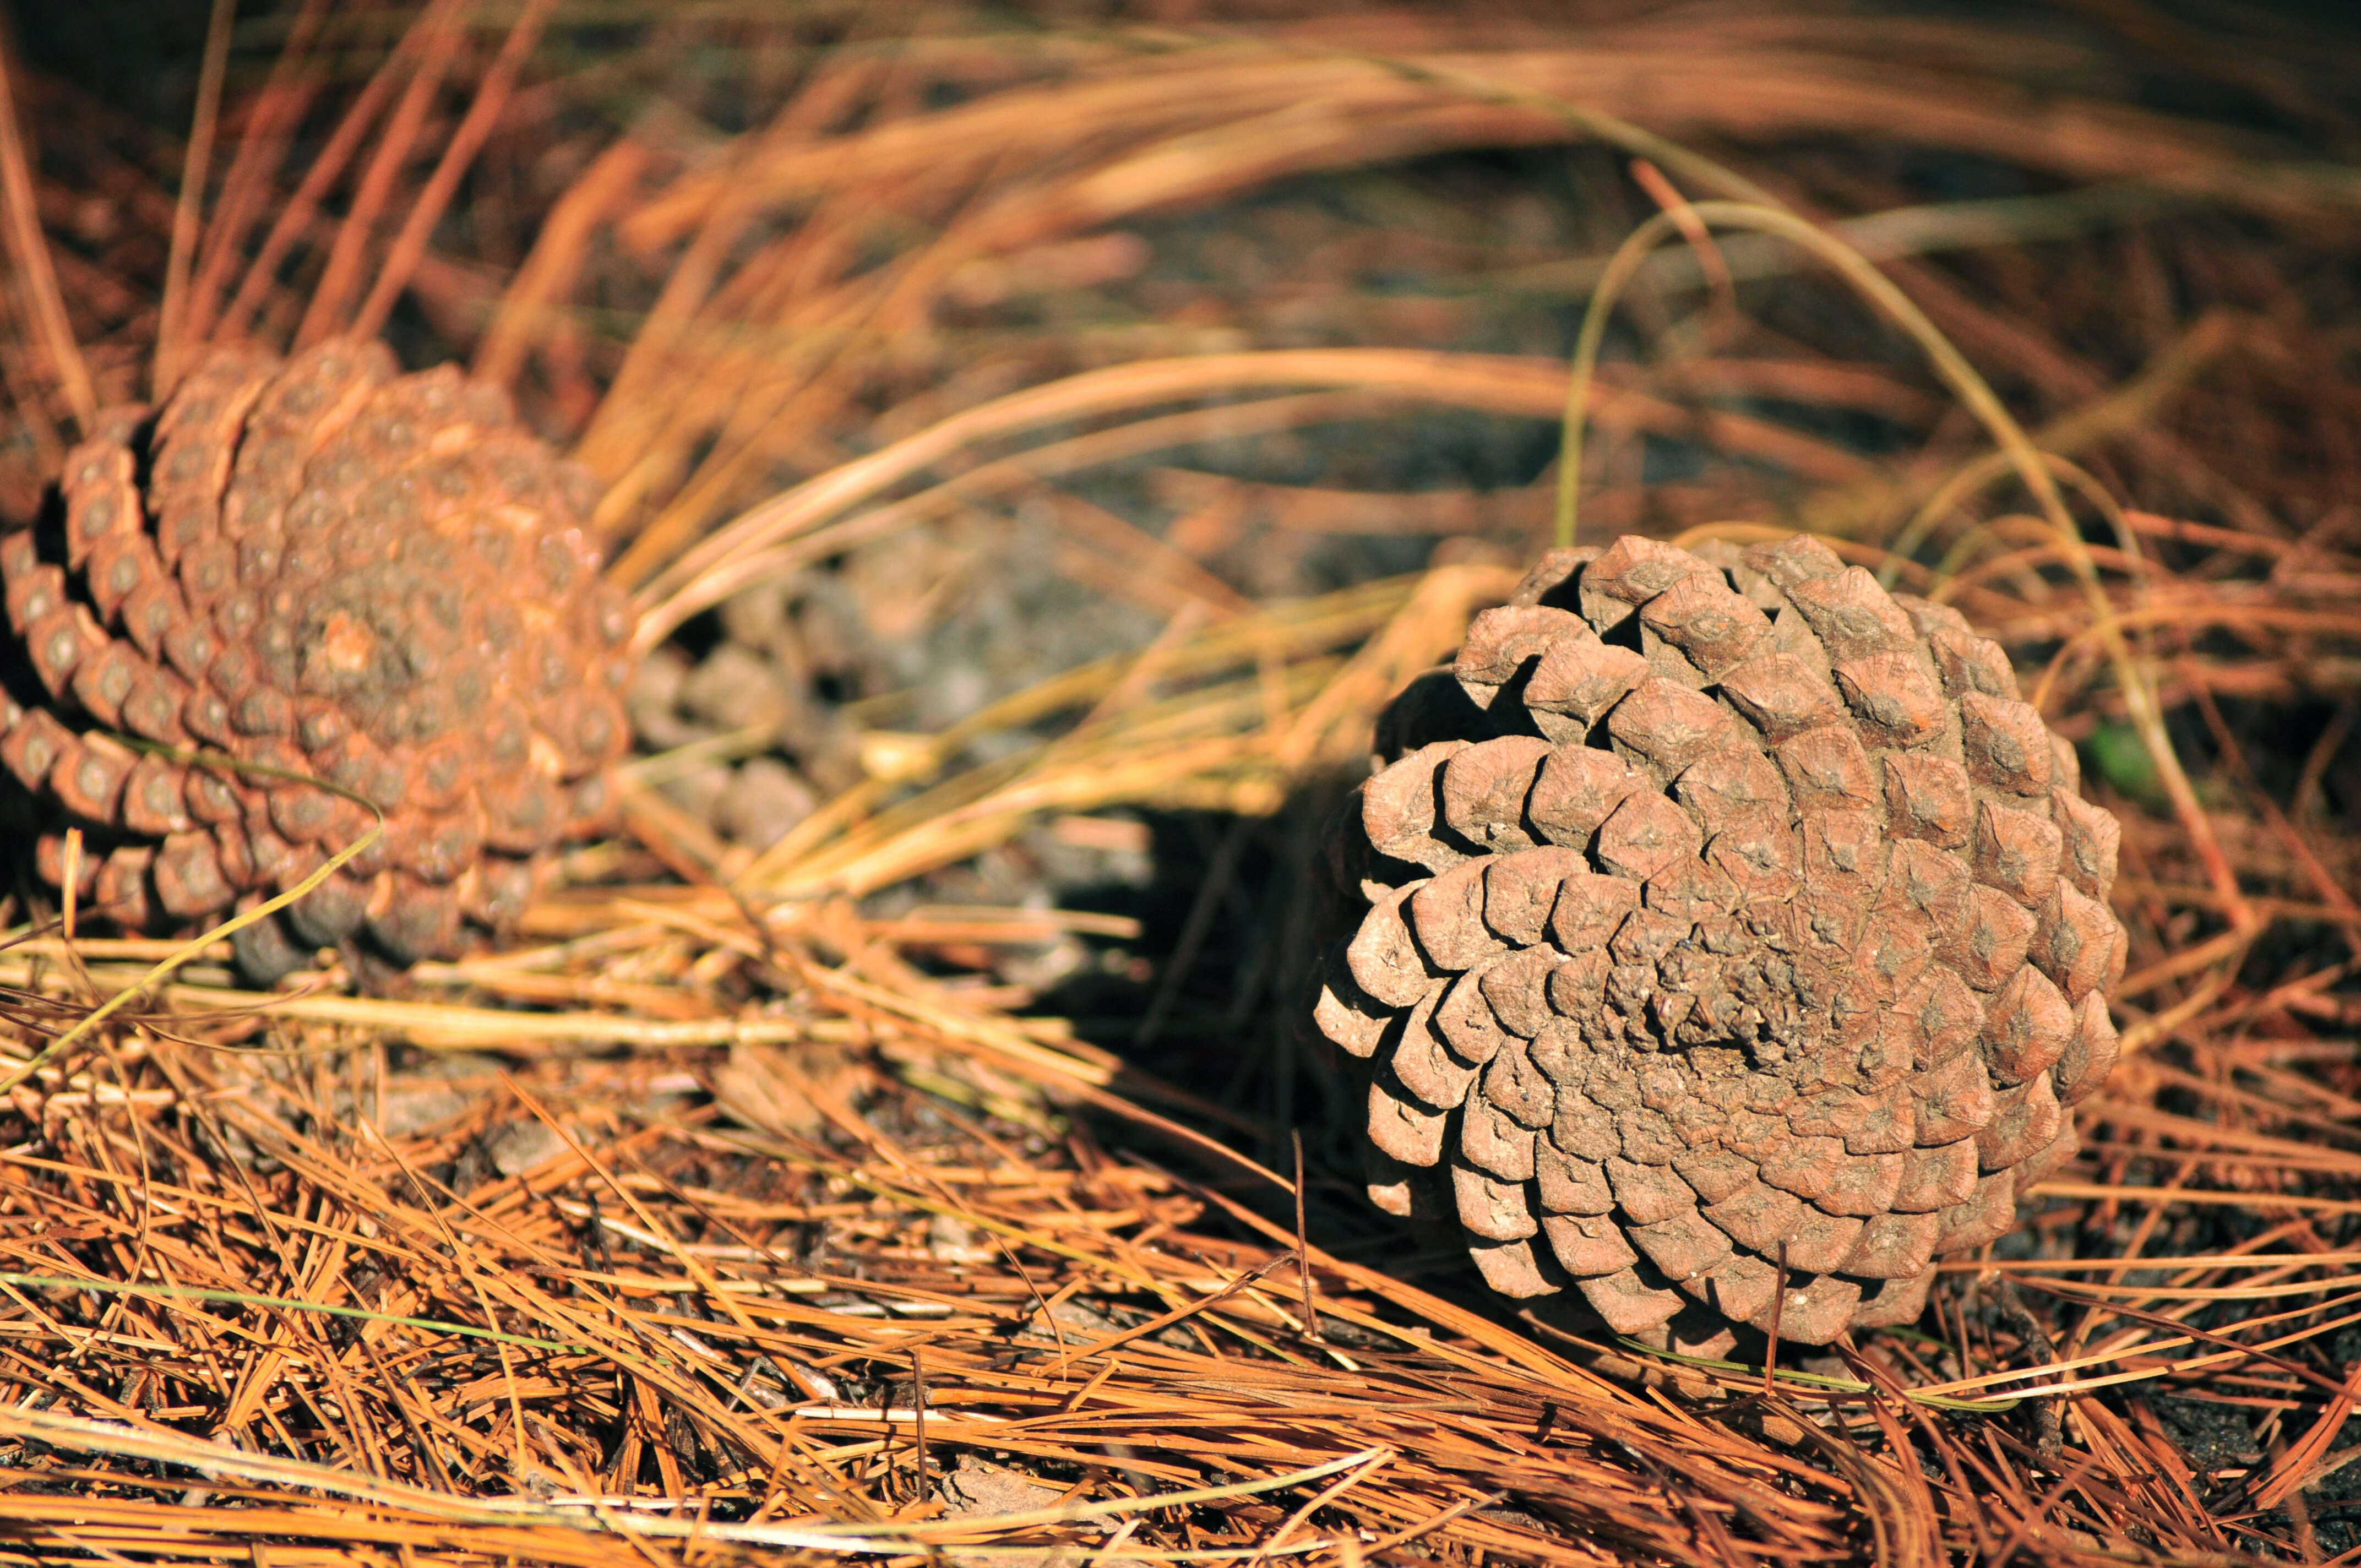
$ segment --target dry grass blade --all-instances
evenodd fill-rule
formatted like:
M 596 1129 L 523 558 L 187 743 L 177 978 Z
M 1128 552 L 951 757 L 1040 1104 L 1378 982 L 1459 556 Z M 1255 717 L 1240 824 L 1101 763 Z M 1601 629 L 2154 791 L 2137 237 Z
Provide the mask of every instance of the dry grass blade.
M 40 225 L 12 77 L 16 68 L 14 60 L 0 57 L 0 197 L 5 197 L 8 248 L 16 287 L 25 295 L 17 306 L 31 319 L 60 394 L 77 422 L 86 428 L 96 412 L 96 398 L 59 289 L 56 271 Z
M 464 38 L 468 0 L 434 0 L 422 13 L 413 31 L 419 58 L 365 168 L 293 338 L 297 347 L 307 346 L 345 328 L 348 297 L 359 282 L 363 258 L 380 214 L 392 198 L 393 185 L 423 130 L 430 109 Z
M 409 284 L 427 239 L 457 189 L 458 183 L 502 112 L 518 74 L 545 25 L 554 0 L 526 0 L 490 68 L 477 85 L 467 115 L 454 133 L 432 175 L 414 201 L 349 329 L 357 335 L 374 338 L 382 329 L 395 300 Z
M 192 301 L 190 297 L 200 217 L 210 176 L 213 147 L 218 126 L 221 93 L 227 62 L 235 0 L 214 0 L 206 33 L 194 118 L 176 201 L 163 296 L 159 310 L 154 361 L 153 396 L 159 400 L 175 385 Z

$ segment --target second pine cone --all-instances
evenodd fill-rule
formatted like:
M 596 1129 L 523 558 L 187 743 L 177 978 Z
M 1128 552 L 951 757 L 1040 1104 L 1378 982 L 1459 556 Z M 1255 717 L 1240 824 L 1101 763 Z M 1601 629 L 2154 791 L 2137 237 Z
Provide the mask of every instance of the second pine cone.
M 2022 698 L 2005 654 L 1948 608 L 1885 592 L 1871 575 L 1802 535 L 1776 544 L 1686 550 L 1642 538 L 1549 554 L 1505 606 L 1478 615 L 1454 665 L 1412 683 L 1379 721 L 1379 772 L 1359 791 L 1335 837 L 1339 887 L 1364 913 L 1328 952 L 1313 1021 L 1366 1091 L 1370 1194 L 1380 1207 L 1460 1238 L 1490 1287 L 1514 1299 L 1574 1293 L 1617 1332 L 1664 1332 L 1697 1348 L 1729 1344 L 1733 1324 L 1823 1344 L 1849 1329 L 1916 1321 L 1939 1255 L 1992 1242 L 2012 1227 L 2020 1194 L 2076 1151 L 2071 1107 L 2104 1080 L 2117 1050 L 2104 994 L 2124 968 L 2125 938 L 2108 905 L 2120 826 L 2079 794 L 2076 755 Z

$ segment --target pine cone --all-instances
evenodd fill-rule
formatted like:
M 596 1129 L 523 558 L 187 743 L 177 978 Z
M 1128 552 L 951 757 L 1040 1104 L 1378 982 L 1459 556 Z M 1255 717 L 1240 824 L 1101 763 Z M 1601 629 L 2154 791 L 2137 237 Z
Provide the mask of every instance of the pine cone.
M 2120 825 L 2079 795 L 2076 755 L 2021 698 L 2007 657 L 1949 609 L 1883 591 L 1870 575 L 1804 535 L 1773 546 L 1681 549 L 1639 537 L 1548 555 L 1505 606 L 1478 615 L 1454 665 L 1413 682 L 1379 722 L 1381 759 L 1335 836 L 1339 886 L 1359 889 L 1358 931 L 1330 948 L 1313 1021 L 1366 1087 L 1372 1200 L 1463 1241 L 1490 1287 L 1516 1299 L 1575 1290 L 1617 1332 L 1672 1328 L 1697 1343 L 1746 1323 L 1807 1344 L 1918 1316 L 1939 1254 L 1989 1243 L 2011 1228 L 2019 1195 L 2076 1151 L 2070 1108 L 2104 1080 L 2117 1050 L 2103 992 L 2122 974 L 2126 942 L 2108 905 Z M 1789 1290 L 1773 1307 L 1783 1243 Z
M 0 640 L 0 760 L 25 795 L 0 804 L 52 887 L 62 873 L 62 830 L 80 825 L 88 847 L 78 896 L 129 930 L 185 930 L 292 886 L 367 830 L 373 817 L 352 801 L 302 782 L 180 762 L 123 743 L 118 734 L 329 781 L 370 801 L 384 814 L 384 839 L 287 911 L 238 937 L 240 964 L 260 979 L 300 966 L 316 948 L 357 938 L 396 964 L 461 950 L 474 927 L 501 928 L 521 912 L 555 843 L 596 816 L 606 770 L 629 744 L 620 699 L 628 619 L 584 526 L 596 487 L 515 424 L 504 396 L 446 367 L 401 378 L 382 346 L 335 341 L 282 363 L 257 350 L 214 351 L 158 411 L 112 410 L 94 438 L 75 448 L 42 516 L 0 537 L 10 638 Z

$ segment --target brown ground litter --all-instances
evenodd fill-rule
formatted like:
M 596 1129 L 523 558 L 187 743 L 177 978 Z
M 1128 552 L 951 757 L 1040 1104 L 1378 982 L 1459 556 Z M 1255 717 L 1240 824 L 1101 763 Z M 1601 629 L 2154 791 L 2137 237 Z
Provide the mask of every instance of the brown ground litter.
M 18 892 L 0 970 L 0 1555 L 22 1562 L 391 1563 L 983 1561 L 2331 1563 L 2352 1553 L 2361 1201 L 2356 560 L 2350 35 L 2126 3 L 1965 20 L 1765 5 L 1181 11 L 1158 21 L 879 8 L 782 18 L 437 1 L 408 12 L 304 5 L 223 31 L 185 143 L 12 60 L 0 124 L 2 502 L 27 517 L 96 407 L 166 386 L 202 345 L 251 333 L 278 352 L 380 329 L 410 367 L 463 358 L 607 484 L 598 521 L 646 648 L 705 659 L 716 605 L 788 572 L 876 638 L 800 675 L 838 728 L 840 778 L 760 714 L 627 766 L 622 832 L 569 855 L 515 942 L 369 991 L 338 962 L 242 991 L 218 941 L 187 953 Z M 1686 1363 L 1514 1317 L 1371 1215 L 1297 1046 L 1316 828 L 1391 695 L 1449 652 L 1546 544 L 1578 306 L 1649 212 L 1685 238 L 1633 270 L 1587 404 L 1582 531 L 1748 545 L 1797 530 L 1995 639 L 2123 829 L 2124 1067 L 2081 1110 L 2082 1153 L 2032 1190 L 2016 1233 L 1942 1271 L 1918 1321 L 1759 1363 Z M 1140 633 L 994 675 L 939 724 L 923 700 L 972 583 L 1020 558 Z M 1864 250 L 2015 411 L 2045 457 L 2012 467 L 1918 352 L 1809 258 L 1706 203 L 1784 206 Z M 1033 898 L 1027 856 L 1205 834 L 1171 919 Z M 774 752 L 832 786 L 796 825 L 757 839 L 669 788 L 685 769 Z M 1010 959 L 1066 945 L 1114 955 L 1107 1020 Z M 880 627 L 929 655 L 897 685 Z

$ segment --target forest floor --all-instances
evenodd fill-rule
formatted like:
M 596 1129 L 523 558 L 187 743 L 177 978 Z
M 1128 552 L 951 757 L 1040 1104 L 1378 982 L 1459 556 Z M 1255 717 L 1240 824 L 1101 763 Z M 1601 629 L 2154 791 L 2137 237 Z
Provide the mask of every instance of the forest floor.
M 458 358 L 606 483 L 598 528 L 639 618 L 622 828 L 577 850 L 510 943 L 372 986 L 334 963 L 248 991 L 217 943 L 122 938 L 18 886 L 0 992 L 0 1561 L 373 1564 L 983 1562 L 2327 1563 L 2361 1556 L 2361 33 L 2224 4 L 1987 7 L 1598 0 L 1552 5 L 763 8 L 431 2 L 420 8 L 288 5 L 162 60 L 152 97 L 28 17 L 3 116 L 0 509 L 26 517 L 98 406 L 143 397 L 208 342 L 383 335 L 412 367 Z M 1619 245 L 1660 211 L 1679 232 L 1631 276 L 1587 401 L 1581 531 L 1746 542 L 1801 528 L 1994 636 L 2123 826 L 2124 1062 L 2014 1234 L 1945 1270 L 1923 1321 L 1764 1366 L 1692 1363 L 1545 1329 L 1366 1204 L 1355 1106 L 1301 1042 L 1324 822 L 1367 766 L 1374 716 L 1549 543 L 1575 334 Z M 1940 366 L 1825 260 L 1707 201 L 1801 217 L 1877 264 L 2049 455 L 2080 533 L 2043 518 Z

